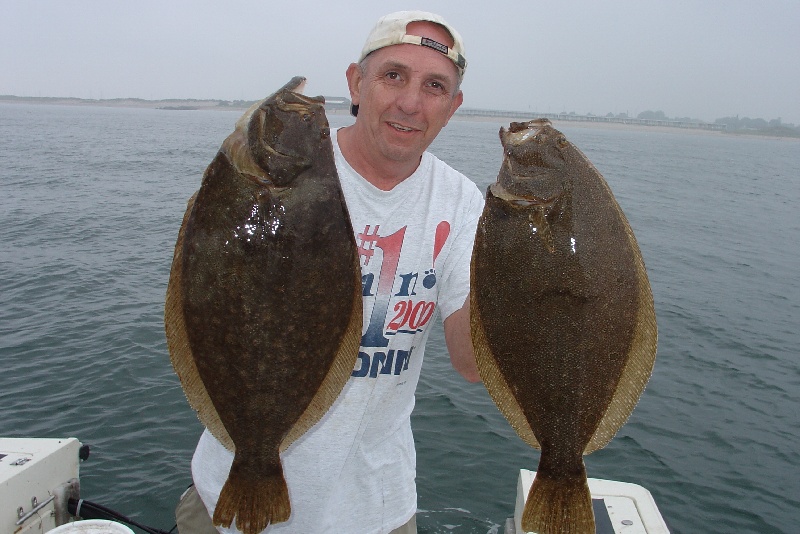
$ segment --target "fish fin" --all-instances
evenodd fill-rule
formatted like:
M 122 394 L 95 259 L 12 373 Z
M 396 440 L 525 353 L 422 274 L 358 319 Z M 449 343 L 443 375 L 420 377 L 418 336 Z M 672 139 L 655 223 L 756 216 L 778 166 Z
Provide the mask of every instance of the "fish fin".
M 552 229 L 549 221 L 547 220 L 546 211 L 547 206 L 541 205 L 543 206 L 538 206 L 531 211 L 529 218 L 532 227 L 536 229 L 536 233 L 539 237 L 542 243 L 550 253 L 555 253 L 555 246 Z
M 625 219 L 626 232 L 631 246 L 635 251 L 638 289 L 636 325 L 628 353 L 628 360 L 620 376 L 617 387 L 605 413 L 583 453 L 588 454 L 605 446 L 613 437 L 630 416 L 645 388 L 653 369 L 657 350 L 657 325 L 653 298 L 645 266 L 641 253 L 630 225 Z M 618 206 L 620 214 L 624 219 L 624 215 Z
M 341 341 L 334 361 L 319 389 L 302 415 L 294 425 L 281 443 L 280 447 L 281 453 L 285 450 L 321 419 L 336 399 L 350 377 L 357 359 L 361 340 L 363 321 L 363 307 L 360 261 L 354 247 L 353 254 L 354 260 L 354 288 L 353 303 L 347 328 Z
M 288 521 L 291 513 L 291 506 L 287 487 L 282 471 L 265 477 L 251 477 L 232 467 L 231 471 L 222 489 L 212 517 L 213 524 L 217 526 L 230 527 L 235 518 L 236 528 L 244 534 L 258 534 L 272 524 Z
M 591 497 L 584 467 L 581 473 L 566 477 L 553 478 L 537 473 L 531 486 L 523 512 L 521 523 L 523 532 L 535 532 L 539 534 L 595 534 L 595 523 Z
M 188 202 L 175 248 L 165 303 L 165 330 L 171 363 L 180 380 L 184 392 L 190 405 L 197 413 L 198 417 L 205 427 L 229 450 L 234 451 L 233 442 L 220 419 L 198 372 L 189 342 L 183 312 L 182 269 L 183 245 L 185 229 L 189 220 L 197 193 Z
M 472 342 L 479 373 L 484 384 L 494 402 L 516 432 L 528 445 L 537 449 L 541 447 L 525 415 L 498 367 L 489 347 L 474 297 L 471 297 L 471 308 L 470 315 Z

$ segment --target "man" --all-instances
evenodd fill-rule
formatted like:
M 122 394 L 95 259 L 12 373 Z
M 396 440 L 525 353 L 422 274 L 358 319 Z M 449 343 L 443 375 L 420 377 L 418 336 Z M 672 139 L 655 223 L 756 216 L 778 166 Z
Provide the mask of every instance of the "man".
M 364 328 L 359 355 L 351 377 L 336 402 L 322 420 L 285 451 L 282 460 L 293 510 L 288 522 L 270 525 L 268 533 L 415 533 L 416 491 L 414 479 L 416 464 L 410 417 L 433 312 L 438 307 L 444 320 L 445 338 L 453 367 L 471 383 L 479 380 L 469 334 L 469 264 L 476 225 L 484 201 L 474 183 L 425 151 L 462 103 L 461 82 L 466 64 L 461 36 L 440 17 L 426 12 L 396 12 L 379 20 L 368 38 L 358 63 L 351 64 L 346 72 L 356 123 L 332 133 L 336 165 L 352 221 L 361 260 L 364 303 Z M 205 527 L 187 526 L 180 533 L 213 531 L 209 521 L 231 465 L 232 455 L 207 430 L 200 439 L 191 464 L 195 484 L 178 508 L 179 531 L 186 516 L 202 517 Z

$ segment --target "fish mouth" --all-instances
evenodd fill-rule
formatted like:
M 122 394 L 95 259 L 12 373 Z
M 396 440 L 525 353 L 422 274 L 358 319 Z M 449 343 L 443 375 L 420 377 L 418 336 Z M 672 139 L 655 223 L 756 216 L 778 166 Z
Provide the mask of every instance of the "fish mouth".
M 292 91 L 288 91 L 279 95 L 276 100 L 276 105 L 281 111 L 301 113 L 307 113 L 310 109 L 324 106 L 324 97 L 311 97 Z
M 535 195 L 530 193 L 513 193 L 507 190 L 504 186 L 499 183 L 494 183 L 489 186 L 489 193 L 494 197 L 516 206 L 523 207 L 549 205 L 554 203 L 560 196 L 558 193 L 552 196 L 547 197 Z
M 229 158 L 239 163 L 238 170 L 244 175 L 256 177 L 259 184 L 280 187 L 289 186 L 298 175 L 313 164 L 314 151 L 306 142 L 310 135 L 324 139 L 330 136 L 330 130 L 324 111 L 324 98 L 304 96 L 301 92 L 305 85 L 305 77 L 295 77 L 273 94 L 254 106 L 239 119 L 235 132 L 226 148 L 229 155 L 247 151 L 247 156 Z
M 290 91 L 302 94 L 306 84 L 307 80 L 304 76 L 295 76 L 288 82 L 275 93 L 280 93 L 286 91 Z
M 277 99 L 277 103 L 279 107 L 282 105 L 287 107 L 280 107 L 285 111 L 295 111 L 292 106 L 298 107 L 304 105 L 308 107 L 324 105 L 325 101 L 324 97 L 320 96 L 316 97 L 307 96 L 303 94 L 307 81 L 306 77 L 297 76 L 292 79 L 274 94 Z
M 558 197 L 565 191 L 564 175 L 561 169 L 556 169 L 537 167 L 528 167 L 520 165 L 514 165 L 510 158 L 506 158 L 504 165 L 493 187 L 493 191 L 497 191 L 496 197 L 520 205 L 527 201 L 538 204 L 545 204 Z
M 571 145 L 562 133 L 553 128 L 549 120 L 545 119 L 536 119 L 525 123 L 511 123 L 508 129 L 501 128 L 500 135 L 506 157 L 505 164 L 512 175 L 532 177 L 544 172 L 561 170 L 566 166 L 564 151 Z

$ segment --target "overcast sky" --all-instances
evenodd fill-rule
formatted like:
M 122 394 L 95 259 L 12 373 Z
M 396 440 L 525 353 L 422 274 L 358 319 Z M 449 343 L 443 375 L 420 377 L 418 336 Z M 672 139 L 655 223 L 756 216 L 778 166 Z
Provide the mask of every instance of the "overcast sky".
M 468 67 L 463 87 L 465 107 L 554 112 L 637 114 L 646 110 L 661 110 L 669 117 L 691 117 L 708 121 L 735 115 L 800 124 L 800 0 L 605 1 L 475 0 L 401 2 L 385 0 L 274 1 L 262 0 L 0 0 L 3 23 L 0 33 L 0 94 L 94 98 L 138 97 L 147 99 L 178 98 L 257 100 L 266 96 L 297 74 L 308 77 L 307 94 L 347 97 L 344 69 L 356 58 L 372 25 L 383 14 L 402 9 L 422 9 L 437 12 L 458 29 L 464 38 Z

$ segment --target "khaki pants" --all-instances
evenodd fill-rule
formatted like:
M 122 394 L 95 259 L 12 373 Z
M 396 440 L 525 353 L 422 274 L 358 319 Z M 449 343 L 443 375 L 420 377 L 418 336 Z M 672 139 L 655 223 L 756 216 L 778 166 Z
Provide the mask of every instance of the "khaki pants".
M 178 534 L 218 534 L 217 529 L 213 525 L 209 514 L 202 501 L 196 491 L 194 486 L 190 486 L 181 497 L 176 510 L 176 517 Z M 415 515 L 406 524 L 390 532 L 390 534 L 417 534 Z

